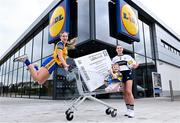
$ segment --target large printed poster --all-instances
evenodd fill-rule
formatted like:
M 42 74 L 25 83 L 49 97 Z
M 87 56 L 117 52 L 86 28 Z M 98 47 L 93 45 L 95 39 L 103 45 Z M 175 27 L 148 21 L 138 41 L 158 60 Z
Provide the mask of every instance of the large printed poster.
M 91 92 L 98 88 L 104 84 L 104 79 L 107 74 L 108 76 L 108 70 L 110 70 L 111 66 L 111 60 L 107 51 L 105 50 L 103 50 L 101 51 L 84 56 L 80 57 L 75 59 L 75 62 L 85 83 L 86 83 L 87 87 Z

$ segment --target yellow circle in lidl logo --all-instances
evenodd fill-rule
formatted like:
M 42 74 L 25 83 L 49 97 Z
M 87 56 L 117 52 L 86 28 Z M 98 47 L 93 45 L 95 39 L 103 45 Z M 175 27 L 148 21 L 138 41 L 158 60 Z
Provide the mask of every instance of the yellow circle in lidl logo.
M 50 30 L 50 35 L 53 37 L 55 37 L 59 34 L 62 29 L 65 22 L 65 11 L 63 7 L 62 6 L 58 6 L 54 11 L 51 17 L 50 22 L 50 28 L 49 32 Z
M 138 19 L 135 13 L 132 9 L 128 4 L 124 4 L 121 9 L 121 16 L 122 22 L 127 32 L 131 35 L 135 36 L 138 32 Z

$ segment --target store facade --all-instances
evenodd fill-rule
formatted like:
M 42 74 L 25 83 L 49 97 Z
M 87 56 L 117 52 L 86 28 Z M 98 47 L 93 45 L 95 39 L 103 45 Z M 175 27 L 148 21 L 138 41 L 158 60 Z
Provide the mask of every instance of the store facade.
M 110 35 L 111 30 L 112 32 L 112 18 L 116 16 L 110 15 L 111 11 L 110 6 L 116 4 L 118 0 L 69 0 L 55 0 L 16 41 L 0 59 L 0 95 L 7 97 L 37 98 L 54 99 L 61 99 L 70 98 L 77 95 L 76 83 L 70 83 L 66 82 L 66 78 L 59 74 L 62 69 L 57 69 L 50 77 L 45 84 L 41 85 L 35 84 L 25 66 L 21 63 L 12 62 L 14 58 L 27 53 L 32 62 L 41 65 L 44 59 L 53 54 L 54 43 L 49 44 L 49 30 L 50 26 L 49 21 L 51 16 L 50 15 L 55 9 L 65 1 L 69 1 L 69 25 L 68 32 L 70 32 L 70 38 L 78 37 L 78 43 L 76 49 L 69 51 L 69 55 L 71 58 L 75 58 L 95 52 L 105 49 L 107 50 L 111 58 L 116 55 L 115 48 L 118 43 L 125 48 L 124 52 L 133 56 L 140 65 L 138 69 L 134 70 L 134 79 L 133 92 L 136 98 L 143 97 L 152 97 L 154 93 L 154 88 L 155 86 L 153 81 L 152 72 L 157 73 L 161 76 L 160 83 L 160 88 L 162 92 L 159 96 L 169 94 L 169 80 L 172 80 L 175 94 L 180 94 L 180 86 L 178 77 L 170 72 L 171 71 L 180 72 L 180 63 L 177 61 L 180 61 L 180 39 L 173 31 L 160 21 L 156 19 L 154 15 L 151 13 L 140 3 L 134 0 L 127 0 L 125 1 L 132 9 L 137 11 L 139 40 L 132 43 L 127 43 L 128 37 L 123 38 Z M 58 18 L 61 20 L 62 17 Z

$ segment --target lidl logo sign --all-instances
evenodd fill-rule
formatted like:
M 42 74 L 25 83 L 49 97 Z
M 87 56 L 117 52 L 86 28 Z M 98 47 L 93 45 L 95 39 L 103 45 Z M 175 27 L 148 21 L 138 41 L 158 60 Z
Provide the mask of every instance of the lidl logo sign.
M 68 32 L 69 32 L 70 22 L 69 24 L 70 20 L 70 10 L 69 5 L 70 7 L 69 0 L 62 0 L 62 1 L 59 6 L 58 6 L 53 10 L 50 12 L 49 17 L 49 32 L 48 43 L 51 44 L 49 43 L 54 43 L 60 40 L 60 33 L 65 31 Z
M 122 41 L 126 42 L 130 44 L 134 42 L 135 41 L 140 41 L 139 33 L 138 16 L 138 12 L 123 0 L 115 0 L 115 4 L 114 4 L 111 2 L 108 3 L 109 7 L 109 12 L 110 32 L 110 36 L 111 36 Z
M 123 25 L 125 29 L 130 35 L 135 36 L 138 32 L 139 31 L 138 28 L 138 20 L 136 15 L 132 9 L 128 4 L 124 4 L 121 9 L 121 13 L 119 14 L 121 14 L 121 18 Z
M 61 31 L 64 25 L 65 21 L 66 17 L 65 19 L 65 13 L 66 15 L 65 10 L 63 7 L 64 6 L 58 6 L 54 11 L 51 17 L 50 22 L 50 27 L 49 31 L 51 36 L 54 37 L 56 37 Z

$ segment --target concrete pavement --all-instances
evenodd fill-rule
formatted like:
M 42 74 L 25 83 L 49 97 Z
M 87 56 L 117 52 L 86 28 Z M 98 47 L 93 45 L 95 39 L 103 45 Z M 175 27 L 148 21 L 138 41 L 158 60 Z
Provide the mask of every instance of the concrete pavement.
M 64 112 L 68 109 L 68 105 L 69 101 L 59 100 L 50 100 L 36 99 L 14 98 L 4 97 L 0 97 L 0 122 L 3 123 L 7 122 L 10 123 L 37 123 L 43 122 L 44 123 L 64 123 L 68 122 L 77 123 L 130 123 L 180 123 L 180 98 L 175 98 L 175 101 L 171 102 L 170 98 L 168 97 L 149 98 L 135 99 L 135 118 L 131 119 L 124 116 L 125 107 L 124 103 L 122 99 L 102 99 L 104 101 L 112 106 L 117 107 L 118 111 L 117 112 L 117 116 L 113 118 L 110 116 L 105 114 L 106 107 L 98 103 L 93 101 L 87 100 L 79 107 L 77 111 L 74 112 L 74 117 L 72 121 L 67 121 L 66 116 Z

